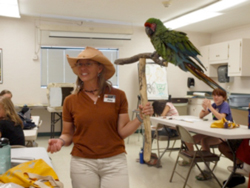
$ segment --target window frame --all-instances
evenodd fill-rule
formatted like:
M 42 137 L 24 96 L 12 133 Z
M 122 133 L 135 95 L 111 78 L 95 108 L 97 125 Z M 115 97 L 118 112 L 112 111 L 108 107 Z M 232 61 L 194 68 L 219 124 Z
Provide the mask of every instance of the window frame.
M 76 57 L 80 52 L 86 48 L 87 47 L 75 47 L 53 46 L 41 46 L 40 49 L 40 60 L 41 72 L 40 70 L 41 75 L 40 76 L 41 80 L 40 82 L 41 88 L 46 88 L 49 83 L 75 83 L 77 77 L 73 72 L 70 67 L 67 60 L 66 55 L 67 54 L 72 57 Z M 119 49 L 117 48 L 95 48 L 97 49 L 103 53 L 113 64 L 116 70 L 115 74 L 113 76 L 109 81 L 111 82 L 113 86 L 118 88 L 119 86 L 119 82 L 118 77 L 119 73 L 118 69 L 118 65 L 115 65 L 114 62 L 119 56 Z M 57 55 L 59 57 L 59 58 L 58 62 L 54 63 L 49 62 L 58 58 L 56 58 Z M 53 49 L 54 50 L 58 50 L 58 54 L 56 54 L 57 52 L 55 51 L 55 54 L 50 54 L 48 53 L 53 53 Z M 56 57 L 48 57 L 50 56 L 54 56 Z M 71 54 L 69 53 L 73 54 L 75 55 L 69 55 Z M 61 81 L 56 81 L 56 80 L 60 80 Z M 74 76 L 75 78 L 72 77 Z

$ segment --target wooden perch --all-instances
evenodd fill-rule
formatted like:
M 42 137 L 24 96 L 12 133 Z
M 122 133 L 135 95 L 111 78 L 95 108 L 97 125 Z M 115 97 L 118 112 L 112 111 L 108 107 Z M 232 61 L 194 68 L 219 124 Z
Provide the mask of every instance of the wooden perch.
M 146 59 L 152 59 L 156 64 L 167 67 L 169 63 L 162 59 L 159 59 L 160 55 L 156 52 L 152 53 L 144 53 L 138 54 L 128 58 L 118 59 L 113 62 L 117 65 L 122 65 L 134 63 L 139 61 L 139 85 L 140 87 L 141 101 L 144 106 L 148 101 L 147 94 L 147 85 L 145 73 L 146 65 Z M 144 140 L 144 144 L 143 149 L 144 147 L 143 157 L 145 162 L 149 162 L 151 157 L 151 137 L 150 116 L 148 115 L 144 115 L 143 118 L 143 122 L 145 130 Z
M 151 157 L 151 129 L 150 116 L 148 115 L 143 115 L 143 121 L 145 132 L 144 136 L 143 153 L 143 157 L 145 162 L 149 162 Z M 148 101 L 147 94 L 147 85 L 145 72 L 146 66 L 146 59 L 144 58 L 140 58 L 139 61 L 139 86 L 140 88 L 141 102 L 144 107 Z
M 157 64 L 163 66 L 167 67 L 168 66 L 168 62 L 164 61 L 166 60 L 160 59 L 158 58 L 160 57 L 157 52 L 153 52 L 155 53 L 144 53 L 138 54 L 128 58 L 123 58 L 115 60 L 115 62 L 114 63 L 118 65 L 122 65 L 134 63 L 138 61 L 139 61 L 140 58 L 151 59 Z

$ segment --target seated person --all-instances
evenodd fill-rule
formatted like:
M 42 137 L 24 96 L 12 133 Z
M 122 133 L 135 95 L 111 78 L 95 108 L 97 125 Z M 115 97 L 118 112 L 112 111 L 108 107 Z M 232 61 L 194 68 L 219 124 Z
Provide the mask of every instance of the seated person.
M 200 118 L 202 118 L 209 114 L 211 112 L 213 116 L 213 120 L 219 120 L 223 118 L 225 118 L 230 121 L 233 121 L 232 114 L 228 103 L 226 102 L 227 96 L 226 92 L 223 90 L 218 88 L 213 90 L 212 94 L 214 102 L 212 105 L 210 99 L 204 99 L 204 100 L 202 104 L 203 109 L 200 113 Z M 210 151 L 210 146 L 215 145 L 221 144 L 223 141 L 221 139 L 205 135 L 199 134 L 197 134 L 193 136 L 195 143 L 200 144 L 202 148 L 202 150 L 206 151 Z M 206 178 L 204 178 L 202 174 L 196 176 L 197 181 L 198 180 L 204 180 L 211 179 L 212 177 L 208 168 L 205 165 L 205 169 L 203 171 L 206 176 Z M 193 151 L 194 150 L 193 145 L 194 144 L 186 143 L 187 146 L 189 150 Z M 188 163 L 185 161 L 180 161 L 180 165 L 185 165 Z M 209 163 L 206 164 L 209 166 Z
M 236 169 L 235 174 L 230 180 L 227 185 L 227 187 L 234 187 L 240 184 L 246 183 L 245 182 L 245 176 L 249 177 L 250 167 L 250 152 L 249 139 L 248 139 L 241 140 L 237 140 L 237 142 L 232 142 L 233 146 L 236 151 Z M 221 153 L 225 155 L 226 157 L 232 161 L 233 161 L 233 154 L 231 150 L 226 142 L 224 142 L 218 146 Z M 232 172 L 233 170 L 233 166 L 230 166 L 229 165 L 228 170 Z M 250 184 L 248 181 L 248 187 L 250 188 Z M 225 184 L 226 180 L 222 183 Z M 233 141 L 235 140 L 231 140 L 230 142 Z
M 25 141 L 23 129 L 23 125 L 22 121 L 16 112 L 13 104 L 11 100 L 7 97 L 0 96 L 0 138 L 2 137 L 7 138 L 9 139 L 10 145 L 25 145 Z
M 179 114 L 177 110 L 171 102 L 158 101 L 154 101 L 152 105 L 154 110 L 154 112 L 153 116 L 179 116 Z M 158 131 L 158 135 L 164 135 L 168 136 L 169 134 L 173 137 L 178 135 L 177 131 L 173 128 L 169 128 L 165 126 L 163 126 L 162 130 Z M 154 130 L 151 131 L 152 137 L 152 139 L 156 137 L 155 132 Z
M 3 90 L 0 92 L 0 96 L 2 96 L 7 97 L 11 99 L 12 97 L 12 93 L 8 90 Z

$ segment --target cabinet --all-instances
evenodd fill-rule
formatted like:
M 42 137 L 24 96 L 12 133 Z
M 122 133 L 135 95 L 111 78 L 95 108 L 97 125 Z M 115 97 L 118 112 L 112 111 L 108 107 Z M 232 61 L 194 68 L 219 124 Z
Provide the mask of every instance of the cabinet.
M 236 39 L 238 40 L 233 40 L 231 41 L 203 46 L 200 49 L 200 50 L 202 57 L 200 58 L 202 61 L 207 70 L 205 73 L 210 77 L 217 77 L 217 69 L 220 65 L 224 65 L 227 64 L 228 66 L 228 76 L 250 76 L 250 39 Z
M 228 62 L 229 54 L 229 46 L 228 42 L 223 42 L 225 43 L 221 43 L 210 45 L 209 44 L 208 51 L 209 54 L 208 55 L 209 64 L 217 64 L 224 63 Z
M 207 71 L 203 70 L 206 71 L 203 73 L 207 74 L 209 73 L 209 69 L 208 56 L 208 46 L 202 46 L 202 48 L 201 46 L 199 50 L 201 55 L 199 58 L 202 63 L 204 66 L 206 70 Z
M 204 71 L 205 74 L 210 77 L 217 77 L 217 69 L 215 67 L 211 66 L 210 67 L 209 58 L 209 46 L 203 46 L 199 49 L 201 54 L 200 59 L 206 69 L 206 71 Z
M 229 41 L 229 52 L 228 71 L 228 76 L 250 76 L 250 39 L 241 39 L 237 40 Z
M 198 98 L 194 99 L 189 99 L 188 112 L 189 115 L 195 116 L 199 116 L 200 113 L 203 108 L 202 105 L 202 103 L 204 99 L 202 98 Z M 204 118 L 211 120 L 212 120 L 212 114 L 211 113 L 209 114 Z M 211 102 L 212 103 L 213 103 L 212 99 Z

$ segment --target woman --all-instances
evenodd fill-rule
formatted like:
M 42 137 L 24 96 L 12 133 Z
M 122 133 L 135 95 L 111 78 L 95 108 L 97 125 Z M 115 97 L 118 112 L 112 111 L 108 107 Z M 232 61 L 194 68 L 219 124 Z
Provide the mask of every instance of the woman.
M 0 137 L 8 138 L 10 142 L 10 145 L 25 145 L 25 140 L 23 130 L 23 125 L 22 120 L 21 120 L 16 112 L 13 104 L 9 98 L 1 96 L 0 99 Z
M 213 90 L 212 94 L 214 102 L 213 105 L 209 99 L 204 99 L 202 106 L 203 108 L 200 113 L 200 118 L 204 117 L 210 113 L 212 113 L 213 117 L 213 120 L 219 120 L 223 118 L 225 118 L 229 121 L 233 121 L 232 114 L 228 103 L 226 102 L 227 96 L 226 92 L 223 90 L 218 88 Z M 202 150 L 206 151 L 210 151 L 210 146 L 214 145 L 218 145 L 222 143 L 223 141 L 221 139 L 205 135 L 199 134 L 197 134 L 193 136 L 195 142 L 199 144 L 201 144 Z M 202 174 L 196 176 L 197 181 L 198 180 L 204 180 L 211 179 L 212 177 L 209 171 L 205 165 L 205 169 L 203 171 L 206 176 L 206 178 L 204 178 Z M 192 144 L 186 143 L 187 147 L 192 151 L 194 150 Z
M 8 90 L 3 90 L 0 92 L 0 96 L 4 96 L 10 98 L 11 100 L 12 96 L 12 93 Z
M 73 141 L 74 145 L 71 154 L 71 176 L 73 188 L 98 188 L 107 187 L 111 188 L 122 187 L 127 188 L 129 187 L 127 166 L 126 161 L 124 140 L 123 139 L 135 132 L 141 124 L 142 114 L 149 115 L 153 115 L 153 110 L 148 102 L 144 107 L 140 105 L 141 114 L 135 119 L 130 121 L 128 114 L 128 105 L 125 93 L 118 89 L 113 88 L 107 80 L 113 76 L 115 69 L 112 63 L 98 50 L 90 47 L 88 47 L 75 58 L 67 56 L 68 61 L 73 71 L 77 75 L 76 88 L 72 94 L 65 99 L 63 106 L 63 130 L 59 139 L 50 139 L 48 143 L 48 147 L 47 151 L 52 153 L 60 150 L 62 146 L 69 146 Z

